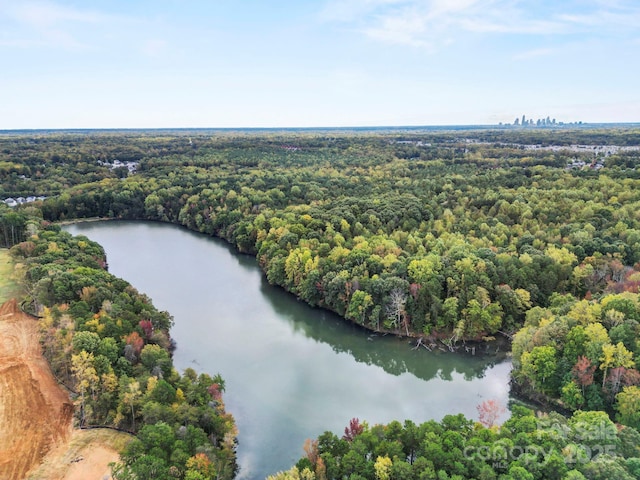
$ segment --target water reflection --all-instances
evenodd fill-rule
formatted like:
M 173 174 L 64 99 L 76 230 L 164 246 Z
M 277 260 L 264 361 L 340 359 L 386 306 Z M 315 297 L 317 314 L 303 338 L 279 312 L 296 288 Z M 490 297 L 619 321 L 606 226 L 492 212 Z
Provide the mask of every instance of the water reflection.
M 431 352 L 422 347 L 414 350 L 415 340 L 397 338 L 393 336 L 376 334 L 346 321 L 338 316 L 322 309 L 310 309 L 315 314 L 309 315 L 310 307 L 300 302 L 292 302 L 291 295 L 280 288 L 269 284 L 263 277 L 260 288 L 263 296 L 283 320 L 287 321 L 294 331 L 303 333 L 307 337 L 320 342 L 329 344 L 334 352 L 350 354 L 356 362 L 382 367 L 385 372 L 397 376 L 406 373 L 410 373 L 419 379 L 427 381 L 437 377 L 446 381 L 453 381 L 453 373 L 460 373 L 466 381 L 484 377 L 487 370 L 504 361 L 506 356 L 495 351 L 500 348 L 494 344 L 476 348 L 476 355 L 440 351 L 437 347 Z
M 389 336 L 376 336 L 324 310 L 310 308 L 279 288 L 269 285 L 252 257 L 236 254 L 226 243 L 167 224 L 135 222 L 102 222 L 65 227 L 73 233 L 82 233 L 102 244 L 106 250 L 111 272 L 127 280 L 151 297 L 158 308 L 168 310 L 176 319 L 172 334 L 178 345 L 173 360 L 179 370 L 191 367 L 214 374 L 220 372 L 226 380 L 226 406 L 236 419 L 240 431 L 238 455 L 241 468 L 240 479 L 264 479 L 267 475 L 289 467 L 303 454 L 302 446 L 306 438 L 315 438 L 327 429 L 340 434 L 353 416 L 373 424 L 408 419 L 417 423 L 461 412 L 471 418 L 477 417 L 476 406 L 484 399 L 493 398 L 507 405 L 510 362 L 493 356 L 472 356 L 412 349 L 414 344 Z

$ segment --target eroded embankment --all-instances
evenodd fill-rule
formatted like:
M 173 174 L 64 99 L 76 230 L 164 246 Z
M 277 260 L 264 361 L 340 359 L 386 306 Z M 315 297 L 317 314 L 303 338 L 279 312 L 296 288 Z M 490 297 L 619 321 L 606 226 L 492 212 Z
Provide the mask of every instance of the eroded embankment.
M 0 478 L 4 480 L 22 479 L 30 469 L 39 464 L 50 450 L 69 439 L 72 426 L 73 405 L 68 396 L 55 381 L 48 364 L 41 353 L 37 323 L 32 317 L 22 312 L 13 299 L 0 306 Z

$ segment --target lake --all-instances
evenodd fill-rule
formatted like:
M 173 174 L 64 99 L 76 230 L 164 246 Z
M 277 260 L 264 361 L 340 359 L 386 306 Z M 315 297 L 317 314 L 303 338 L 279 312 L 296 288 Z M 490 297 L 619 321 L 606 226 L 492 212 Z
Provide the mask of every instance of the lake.
M 171 333 L 177 344 L 173 363 L 181 371 L 189 367 L 211 374 L 221 373 L 226 382 L 225 404 L 236 420 L 239 431 L 238 460 L 241 468 L 238 479 L 263 479 L 268 475 L 291 467 L 304 453 L 302 447 L 306 438 L 315 438 L 328 429 L 341 436 L 350 419 L 356 417 L 371 424 L 410 419 L 417 423 L 451 414 L 463 413 L 470 418 L 477 418 L 476 406 L 484 400 L 495 399 L 506 406 L 509 400 L 510 360 L 495 355 L 477 356 L 415 350 L 410 340 L 372 334 L 325 310 L 311 308 L 280 288 L 269 285 L 253 257 L 236 253 L 227 243 L 170 224 L 120 221 L 80 223 L 63 227 L 71 233 L 85 235 L 105 247 L 110 272 L 128 281 L 140 291 L 151 297 L 157 308 L 170 312 L 176 321 Z

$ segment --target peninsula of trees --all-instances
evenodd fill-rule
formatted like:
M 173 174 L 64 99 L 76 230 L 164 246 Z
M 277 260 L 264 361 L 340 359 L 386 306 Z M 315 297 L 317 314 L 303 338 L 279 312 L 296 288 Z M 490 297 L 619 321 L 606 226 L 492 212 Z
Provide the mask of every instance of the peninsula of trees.
M 28 224 L 29 238 L 10 249 L 29 295 L 25 306 L 38 312 L 43 352 L 58 380 L 70 390 L 75 399 L 77 424 L 82 428 L 105 426 L 138 434 L 122 454 L 122 462 L 114 467 L 114 478 L 118 480 L 180 478 L 196 480 L 203 470 L 220 479 L 233 479 L 237 470 L 235 453 L 236 429 L 233 417 L 226 412 L 222 396 L 225 384 L 219 374 L 214 377 L 187 369 L 182 376 L 175 369 L 171 358 L 172 342 L 168 332 L 173 320 L 167 312 L 158 311 L 147 297 L 141 294 L 125 281 L 107 273 L 103 248 L 85 237 L 74 237 L 56 227 L 31 216 Z

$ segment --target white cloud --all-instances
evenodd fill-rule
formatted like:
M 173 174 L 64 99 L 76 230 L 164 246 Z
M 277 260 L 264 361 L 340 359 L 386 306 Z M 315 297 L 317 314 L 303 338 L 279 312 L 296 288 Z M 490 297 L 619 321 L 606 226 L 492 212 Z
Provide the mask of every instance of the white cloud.
M 431 0 L 431 11 L 432 15 L 436 16 L 450 13 L 461 12 L 468 10 L 472 7 L 480 2 L 480 0 Z
M 144 42 L 140 48 L 140 51 L 145 55 L 149 57 L 155 58 L 159 58 L 166 52 L 168 44 L 165 40 L 154 38 L 156 39 L 149 39 Z
M 78 31 L 89 26 L 95 28 L 109 25 L 120 18 L 97 11 L 80 9 L 49 1 L 30 1 L 12 2 L 0 0 L 0 25 L 4 31 L 4 38 L 0 41 L 0 45 L 26 48 L 39 47 L 74 49 L 90 48 L 90 42 L 85 38 L 81 39 Z
M 402 4 L 411 3 L 406 0 L 329 0 L 319 14 L 322 20 L 332 21 L 351 22 L 382 8 Z
M 65 6 L 49 2 L 30 2 L 15 2 L 9 8 L 8 13 L 17 20 L 37 28 L 44 28 L 53 26 L 62 23 L 72 22 L 93 23 L 99 22 L 105 19 L 104 15 L 95 12 L 83 11 Z
M 361 30 L 368 36 L 387 43 L 402 44 L 432 48 L 432 41 L 428 37 L 426 30 L 428 26 L 426 19 L 420 16 L 413 15 L 411 12 L 405 12 L 400 15 L 385 17 L 381 18 L 378 25 Z
M 635 29 L 640 20 L 640 5 L 636 2 L 591 0 L 561 3 L 544 1 L 527 3 L 516 0 L 344 0 L 338 1 L 330 0 L 320 16 L 326 20 L 348 23 L 353 28 L 371 38 L 387 43 L 426 47 L 432 49 L 440 46 L 463 34 L 567 35 L 577 33 L 589 34 L 595 31 L 601 34 Z
M 522 52 L 514 56 L 514 60 L 525 60 L 538 57 L 547 56 L 557 53 L 559 49 L 549 48 L 537 48 L 539 49 L 534 49 Z

